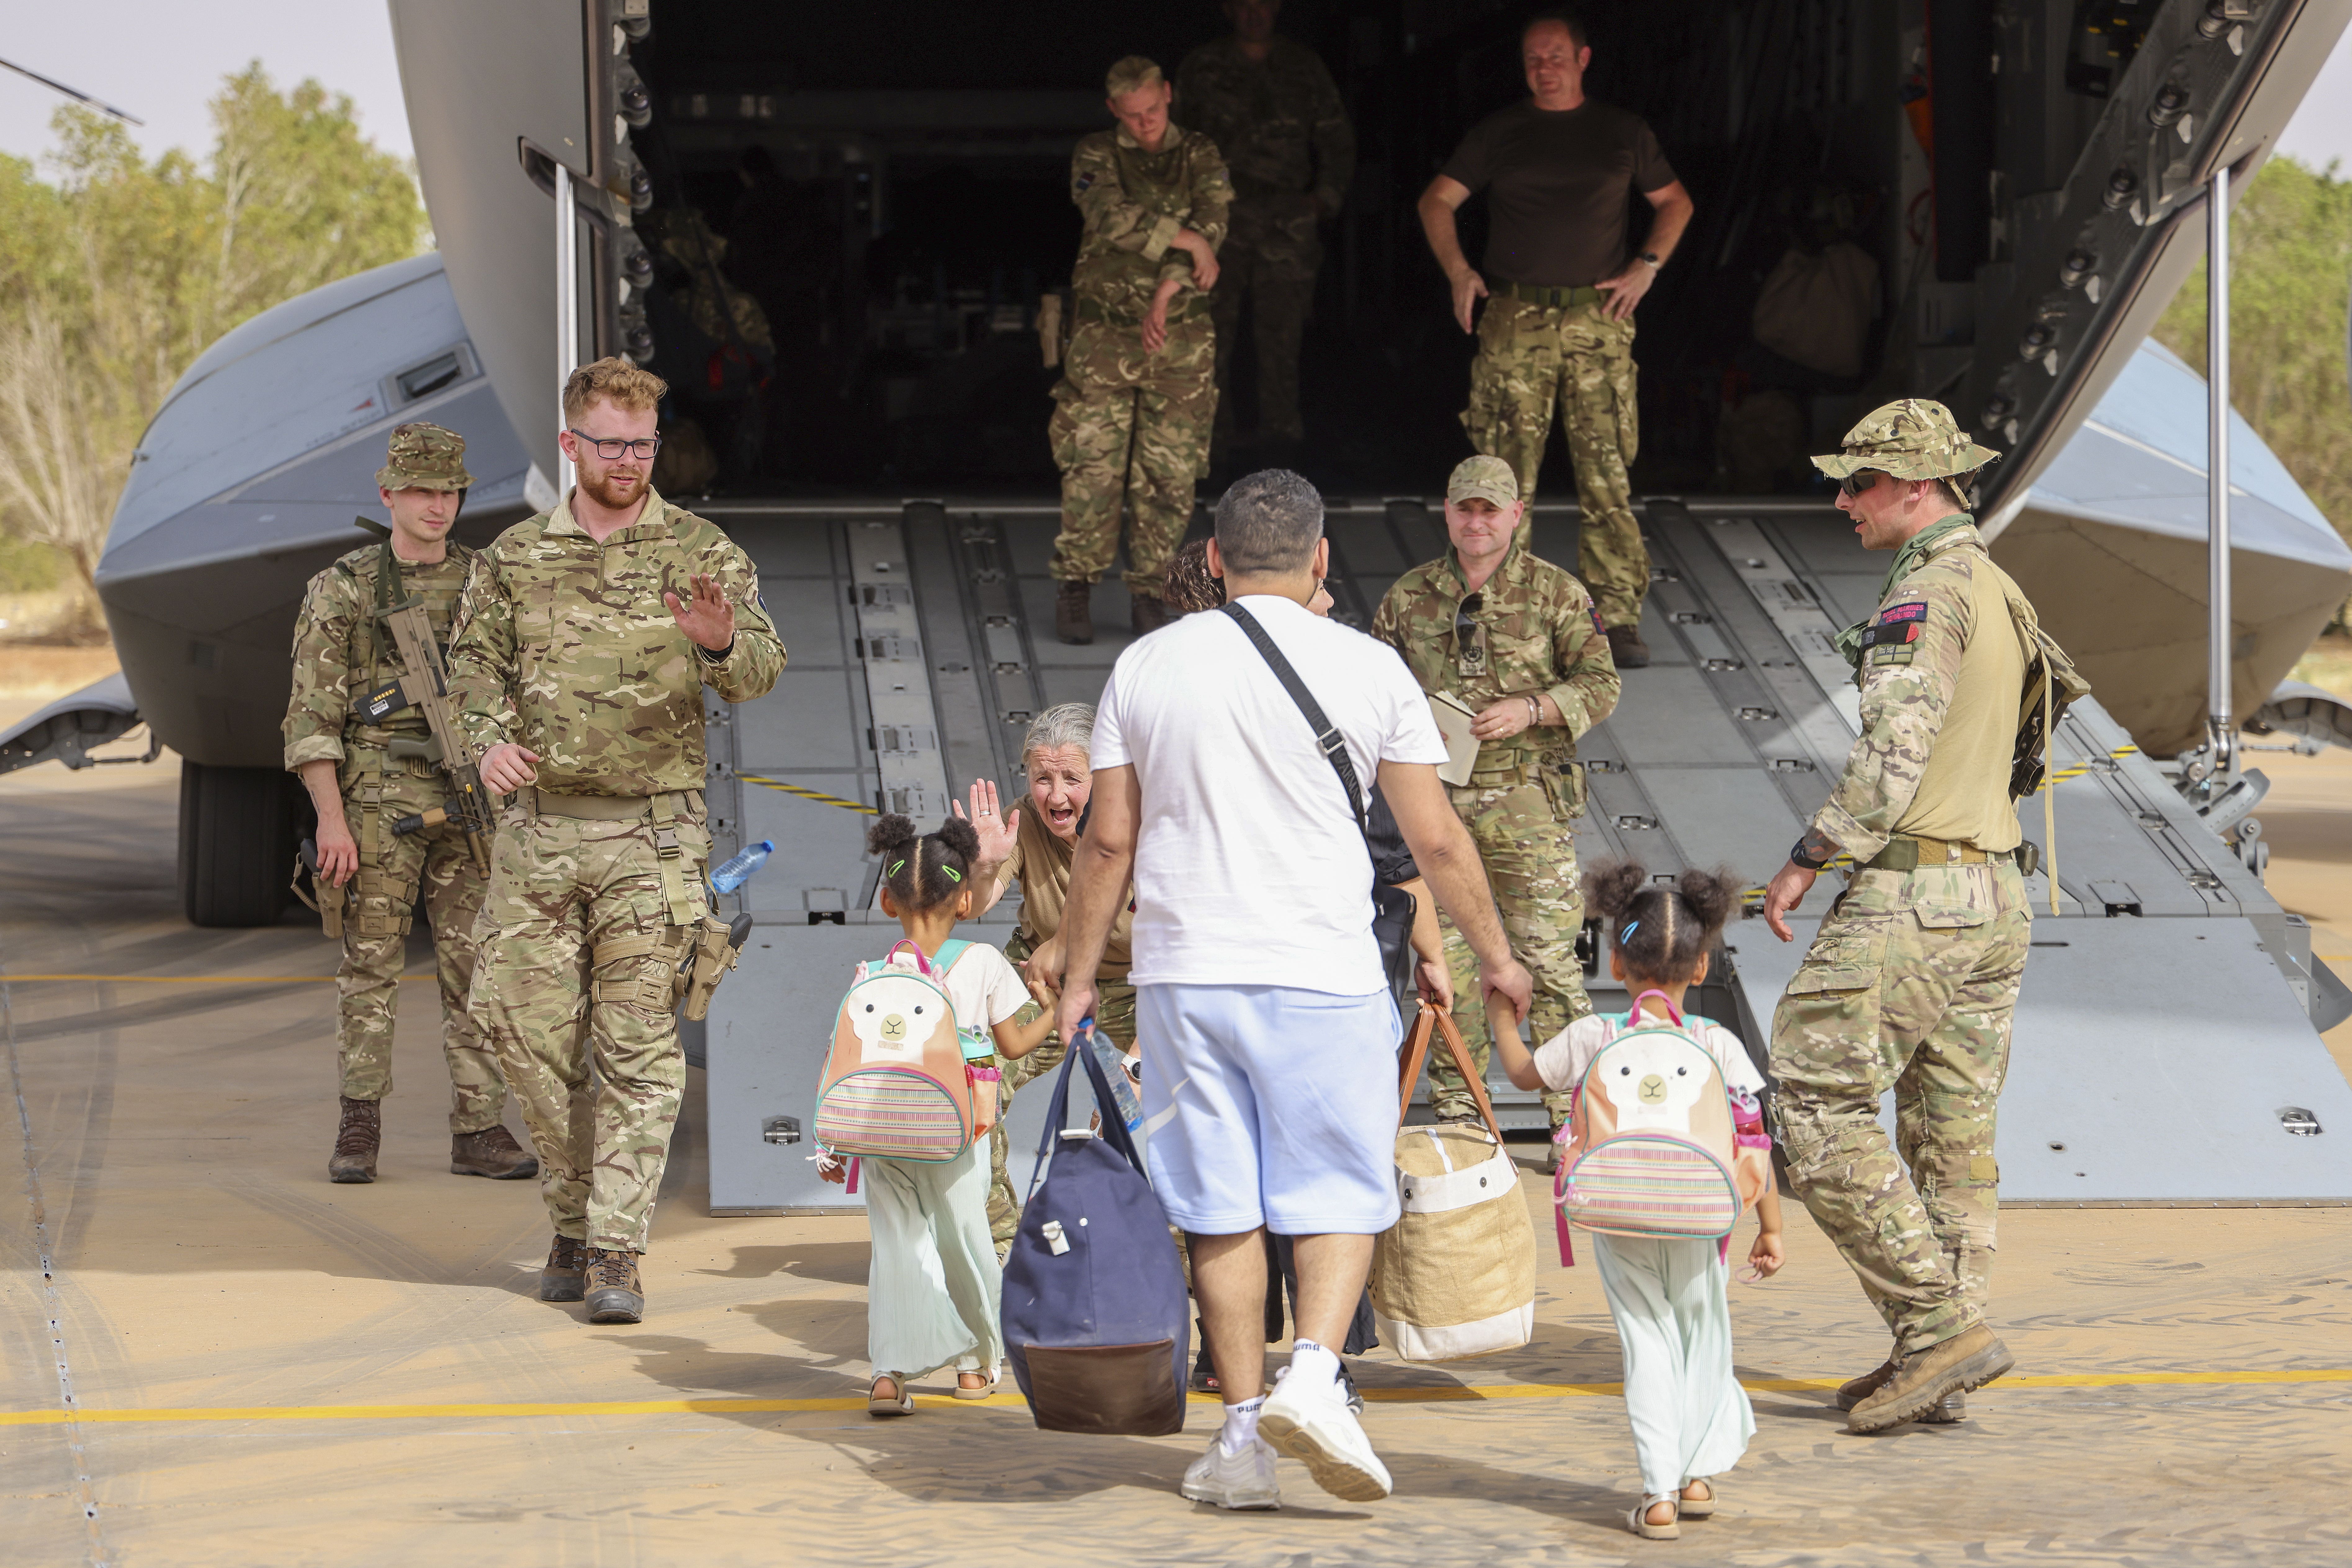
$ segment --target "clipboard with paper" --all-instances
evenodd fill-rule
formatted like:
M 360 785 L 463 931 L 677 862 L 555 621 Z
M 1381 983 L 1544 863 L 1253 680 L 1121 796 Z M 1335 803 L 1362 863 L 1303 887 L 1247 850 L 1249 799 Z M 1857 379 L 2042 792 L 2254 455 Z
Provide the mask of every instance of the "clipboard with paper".
M 1469 784 L 1481 742 L 1471 730 L 1476 712 L 1450 692 L 1438 691 L 1428 694 L 1431 711 L 1448 751 L 1448 761 L 1438 769 L 1438 777 L 1446 784 L 1458 787 Z

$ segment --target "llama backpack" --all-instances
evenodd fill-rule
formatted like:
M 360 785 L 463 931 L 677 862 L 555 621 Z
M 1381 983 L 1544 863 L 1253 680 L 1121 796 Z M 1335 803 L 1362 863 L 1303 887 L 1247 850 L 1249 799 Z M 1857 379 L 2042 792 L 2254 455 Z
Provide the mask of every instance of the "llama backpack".
M 1566 1127 L 1556 1189 L 1563 1262 L 1572 1261 L 1567 1229 L 1570 1223 L 1592 1232 L 1640 1237 L 1724 1240 L 1772 1180 L 1768 1139 L 1748 1131 L 1717 1062 L 1697 1037 L 1708 1021 L 1668 1007 L 1670 1022 L 1644 1019 L 1638 996 L 1623 1022 L 1586 1068 Z
M 953 1009 L 943 987 L 944 972 L 968 943 L 943 943 L 940 962 L 928 961 L 911 941 L 901 939 L 882 960 L 861 963 L 837 1013 L 834 1038 L 818 1086 L 812 1131 L 817 1144 L 839 1155 L 941 1163 L 956 1159 L 974 1140 L 973 1089 Z

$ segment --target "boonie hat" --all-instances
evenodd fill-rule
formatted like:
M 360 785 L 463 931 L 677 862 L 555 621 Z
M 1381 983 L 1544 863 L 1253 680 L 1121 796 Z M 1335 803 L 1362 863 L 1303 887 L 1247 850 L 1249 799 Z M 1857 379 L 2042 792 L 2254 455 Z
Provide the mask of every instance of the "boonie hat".
M 475 481 L 464 466 L 465 439 L 454 432 L 430 423 L 415 422 L 399 425 L 391 434 L 387 460 L 375 475 L 377 485 L 386 490 L 418 489 L 464 491 Z
M 1509 465 L 1498 458 L 1481 455 L 1466 458 L 1457 465 L 1447 480 L 1446 500 L 1457 504 L 1473 497 L 1488 500 L 1501 509 L 1517 503 L 1519 495 L 1515 474 Z
M 1904 481 L 1942 479 L 1970 473 L 2001 456 L 1998 452 L 1972 442 L 1943 404 L 1927 399 L 1902 399 L 1878 407 L 1846 434 L 1841 453 L 1812 458 L 1817 468 L 1832 479 L 1842 479 L 1864 469 L 1884 472 Z
M 1106 78 L 1107 95 L 1114 99 L 1140 89 L 1164 79 L 1161 68 L 1153 60 L 1139 55 L 1124 57 L 1111 67 Z

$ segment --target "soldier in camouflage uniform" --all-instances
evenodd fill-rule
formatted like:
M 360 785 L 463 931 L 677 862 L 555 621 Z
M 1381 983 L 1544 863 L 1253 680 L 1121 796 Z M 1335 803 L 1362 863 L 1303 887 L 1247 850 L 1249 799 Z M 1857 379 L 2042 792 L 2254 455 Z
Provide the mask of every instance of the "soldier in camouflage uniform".
M 1065 643 L 1091 642 L 1090 586 L 1113 564 L 1123 510 L 1132 515 L 1127 578 L 1136 633 L 1155 629 L 1166 618 L 1160 599 L 1162 575 L 1192 516 L 1195 481 L 1205 464 L 1215 401 L 1213 331 L 1205 292 L 1217 278 L 1216 252 L 1225 237 L 1231 187 L 1224 163 L 1208 139 L 1169 121 L 1171 90 L 1152 61 L 1130 56 L 1111 68 L 1106 85 L 1117 128 L 1082 137 L 1073 156 L 1071 191 L 1084 231 L 1073 279 L 1076 321 L 1048 431 L 1055 459 L 1062 473 L 1062 522 L 1049 570 L 1058 584 L 1055 632 Z
M 1252 312 L 1257 369 L 1259 435 L 1273 443 L 1296 445 L 1304 438 L 1299 403 L 1299 351 L 1321 257 L 1318 225 L 1338 216 L 1353 174 L 1354 136 L 1331 75 L 1313 50 L 1273 33 L 1281 0 L 1225 0 L 1235 34 L 1193 50 L 1178 71 L 1177 114 L 1184 125 L 1207 136 L 1223 154 L 1233 180 L 1231 230 L 1219 255 L 1220 275 L 1212 297 L 1218 403 L 1213 445 L 1221 450 L 1234 436 L 1231 366 L 1245 294 Z
M 1584 807 L 1584 782 L 1574 742 L 1614 708 L 1622 686 L 1591 600 L 1574 577 L 1515 542 L 1523 510 L 1510 466 L 1494 457 L 1473 457 L 1456 467 L 1448 483 L 1445 512 L 1452 551 L 1403 574 L 1384 597 L 1370 634 L 1396 648 L 1425 691 L 1451 693 L 1477 715 L 1473 730 L 1481 741 L 1468 785 L 1449 787 L 1452 803 L 1478 848 L 1513 951 L 1536 978 L 1528 1037 L 1543 1041 L 1592 1011 L 1574 947 L 1584 918 L 1571 823 Z M 1483 1074 L 1491 1047 L 1475 956 L 1449 917 L 1442 922 L 1458 1026 Z M 1475 1116 L 1475 1101 L 1453 1064 L 1432 1058 L 1433 1106 L 1441 1119 Z M 1565 1119 L 1571 1097 L 1562 1092 L 1543 1097 L 1555 1127 Z
M 1842 485 L 1838 506 L 1855 519 L 1865 548 L 1896 550 L 1874 616 L 1839 639 L 1856 667 L 1862 731 L 1841 779 L 1767 892 L 1767 922 L 1783 942 L 1792 938 L 1785 919 L 1832 857 L 1850 857 L 1854 867 L 1775 1012 L 1770 1051 L 1780 1135 L 1792 1186 L 1856 1273 L 1895 1338 L 1888 1363 L 1840 1389 L 1855 1430 L 1874 1431 L 1909 1419 L 1960 1419 L 1960 1394 L 2005 1373 L 2011 1359 L 1984 1320 L 1997 1206 L 1994 1120 L 2032 921 L 2016 851 L 2021 837 L 2009 789 L 2027 658 L 2009 605 L 2017 589 L 1992 562 L 1960 496 L 1965 478 L 1996 455 L 1969 442 L 1940 404 L 1907 399 L 1877 410 L 1847 435 L 1842 453 L 1813 460 Z M 1894 1090 L 1898 1131 L 1892 1148 L 1877 1119 L 1882 1095 Z
M 421 903 L 434 938 L 440 991 L 443 1047 L 452 1082 L 452 1173 L 512 1180 L 535 1175 L 538 1164 L 502 1125 L 507 1092 L 497 1061 L 467 1017 L 467 994 L 477 963 L 472 933 L 486 880 L 454 823 L 395 836 L 394 823 L 444 805 L 443 774 L 425 758 L 429 731 L 414 706 L 371 723 L 353 710 L 359 698 L 409 675 L 378 612 L 421 598 L 436 638 L 446 645 L 457 602 L 478 552 L 447 540 L 469 485 L 461 436 L 427 423 L 405 423 L 392 433 L 386 464 L 376 474 L 380 496 L 393 521 L 389 538 L 347 553 L 310 581 L 295 630 L 292 691 L 283 725 L 286 767 L 301 777 L 316 808 L 321 898 L 352 899 L 342 916 L 343 952 L 338 973 L 341 1118 L 328 1173 L 337 1183 L 373 1182 L 381 1142 L 381 1101 L 392 1089 L 392 1051 L 405 941 Z
M 785 660 L 749 558 L 713 524 L 672 507 L 649 488 L 661 380 L 622 359 L 606 358 L 574 372 L 564 391 L 563 453 L 577 465 L 578 486 L 564 502 L 505 531 L 483 556 L 466 595 L 450 658 L 452 690 L 488 788 L 509 794 L 478 937 L 482 960 L 471 1003 L 476 1021 L 499 1051 L 540 1155 L 555 1237 L 541 1280 L 542 1300 L 586 1300 L 590 1321 L 637 1322 L 645 1308 L 638 1269 L 687 1074 L 674 1014 L 689 932 L 708 913 L 704 689 L 739 703 L 768 692 Z
M 1578 482 L 1582 521 L 1577 573 L 1592 593 L 1618 666 L 1636 668 L 1649 660 L 1637 626 L 1649 580 L 1649 560 L 1633 509 L 1628 471 L 1639 444 L 1633 315 L 1682 236 L 1695 208 L 1648 126 L 1635 115 L 1586 98 L 1582 80 L 1591 55 L 1580 23 L 1554 16 L 1531 20 L 1521 37 L 1522 68 L 1532 97 L 1487 117 L 1470 132 L 1418 202 L 1426 238 L 1450 285 L 1456 322 L 1469 333 L 1477 300 L 1487 297 L 1463 423 L 1475 449 L 1509 462 L 1529 504 L 1557 405 Z M 1484 189 L 1492 222 L 1482 274 L 1463 255 L 1454 215 L 1465 200 Z M 1637 252 L 1626 234 L 1630 194 L 1638 189 L 1654 216 Z

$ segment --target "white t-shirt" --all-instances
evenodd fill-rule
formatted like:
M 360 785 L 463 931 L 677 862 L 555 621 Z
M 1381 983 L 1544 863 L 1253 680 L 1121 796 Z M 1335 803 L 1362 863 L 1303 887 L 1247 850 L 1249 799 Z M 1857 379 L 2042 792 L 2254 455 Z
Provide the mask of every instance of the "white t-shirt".
M 940 979 L 954 1010 L 960 1031 L 976 1029 L 985 1037 L 995 1025 L 1013 1016 L 1034 999 L 1021 977 L 1001 950 L 983 942 L 972 942 Z
M 1592 1015 L 1573 1022 L 1533 1052 L 1533 1060 L 1546 1088 L 1554 1091 L 1577 1089 L 1592 1059 L 1620 1033 L 1622 1015 Z M 1727 1088 L 1760 1094 L 1766 1086 L 1738 1037 L 1722 1026 L 1708 1022 L 1692 1033 L 1716 1060 Z M 1670 1019 L 1659 1017 L 1653 1021 L 1671 1023 Z
M 1135 860 L 1132 984 L 1275 984 L 1341 995 L 1366 995 L 1385 988 L 1371 922 L 1372 863 L 1343 789 L 1310 724 L 1242 628 L 1221 612 L 1192 615 L 1131 644 L 1119 657 L 1098 707 L 1089 755 L 1095 770 L 1133 764 L 1140 784 L 1141 817 Z M 1251 595 L 1241 601 L 1281 649 L 1344 740 L 1362 791 L 1369 793 L 1380 761 L 1443 764 L 1447 753 L 1421 689 L 1393 649 L 1285 598 Z

